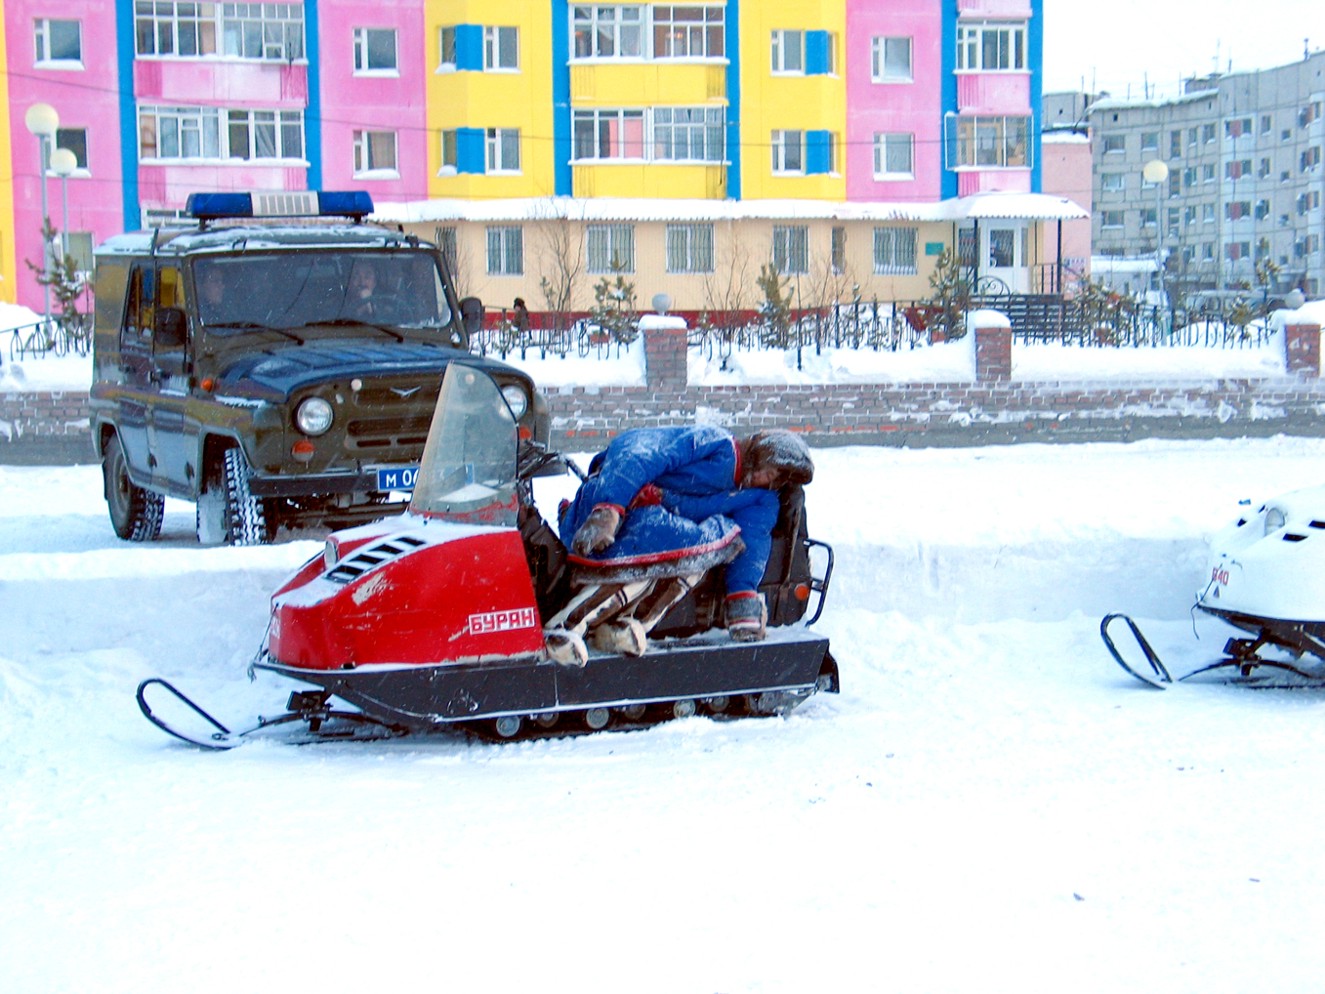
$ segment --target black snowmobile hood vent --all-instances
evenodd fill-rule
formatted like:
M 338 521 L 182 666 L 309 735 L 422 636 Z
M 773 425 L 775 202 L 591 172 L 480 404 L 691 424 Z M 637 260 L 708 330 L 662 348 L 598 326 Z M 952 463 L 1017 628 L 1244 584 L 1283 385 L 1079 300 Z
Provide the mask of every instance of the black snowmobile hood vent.
M 348 557 L 338 563 L 326 573 L 326 578 L 337 583 L 344 584 L 349 583 L 383 563 L 427 544 L 424 540 L 408 536 L 396 536 L 391 539 L 377 544 L 368 549 L 358 550 Z
M 1303 534 L 1290 533 L 1286 532 L 1283 536 L 1282 541 L 1294 543 L 1305 541 L 1309 537 Z

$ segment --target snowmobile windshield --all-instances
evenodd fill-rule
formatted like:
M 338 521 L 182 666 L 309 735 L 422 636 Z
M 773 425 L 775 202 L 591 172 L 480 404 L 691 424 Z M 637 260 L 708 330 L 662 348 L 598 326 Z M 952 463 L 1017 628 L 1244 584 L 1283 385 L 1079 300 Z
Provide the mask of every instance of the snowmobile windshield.
M 447 366 L 409 509 L 422 515 L 466 522 L 499 525 L 515 525 L 518 511 L 517 486 L 518 431 L 515 417 L 495 382 L 485 372 L 455 361 Z

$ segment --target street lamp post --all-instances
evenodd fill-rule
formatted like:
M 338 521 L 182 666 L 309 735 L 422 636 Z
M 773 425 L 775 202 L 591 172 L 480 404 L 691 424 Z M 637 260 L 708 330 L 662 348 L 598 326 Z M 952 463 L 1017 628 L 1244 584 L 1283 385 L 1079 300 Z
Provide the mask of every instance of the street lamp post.
M 30 132 L 38 138 L 39 156 L 38 178 L 41 194 L 42 226 L 41 234 L 43 257 L 42 263 L 44 298 L 44 309 L 45 327 L 49 329 L 51 315 L 50 300 L 51 246 L 47 236 L 49 221 L 46 175 L 49 150 L 48 142 L 53 142 L 59 123 L 58 112 L 50 104 L 38 103 L 30 106 L 25 113 L 25 125 Z
M 1164 263 L 1162 249 L 1162 231 L 1161 222 L 1163 184 L 1167 181 L 1169 174 L 1169 166 L 1162 159 L 1153 159 L 1144 164 L 1142 174 L 1145 181 L 1154 184 L 1156 191 L 1156 215 L 1155 219 L 1156 231 L 1155 257 L 1156 269 L 1161 306 L 1165 303 Z
M 50 157 L 50 168 L 61 179 L 62 209 L 61 248 L 61 263 L 67 257 L 69 250 L 69 219 L 67 185 L 68 179 L 77 168 L 77 159 L 74 151 L 61 147 L 54 150 Z

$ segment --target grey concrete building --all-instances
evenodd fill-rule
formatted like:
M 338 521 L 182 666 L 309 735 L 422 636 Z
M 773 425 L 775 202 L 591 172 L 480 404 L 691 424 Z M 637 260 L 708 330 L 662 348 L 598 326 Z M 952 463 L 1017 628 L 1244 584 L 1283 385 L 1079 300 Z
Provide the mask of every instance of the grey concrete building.
M 1265 70 L 1232 73 L 1188 80 L 1181 97 L 1163 100 L 1117 100 L 1101 94 L 1087 110 L 1092 138 L 1094 201 L 1092 236 L 1094 254 L 1138 257 L 1160 253 L 1169 287 L 1185 291 L 1262 285 L 1266 269 L 1274 269 L 1267 291 L 1280 294 L 1296 286 L 1314 298 L 1325 285 L 1325 214 L 1321 202 L 1325 187 L 1325 52 L 1317 50 L 1296 63 Z

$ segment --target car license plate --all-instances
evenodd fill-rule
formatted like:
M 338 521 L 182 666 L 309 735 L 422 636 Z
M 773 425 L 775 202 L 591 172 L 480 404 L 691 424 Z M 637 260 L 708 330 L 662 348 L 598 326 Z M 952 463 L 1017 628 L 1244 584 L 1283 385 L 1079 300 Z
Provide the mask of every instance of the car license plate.
M 414 489 L 418 471 L 417 465 L 377 468 L 377 486 L 379 490 L 388 491 L 405 491 Z

